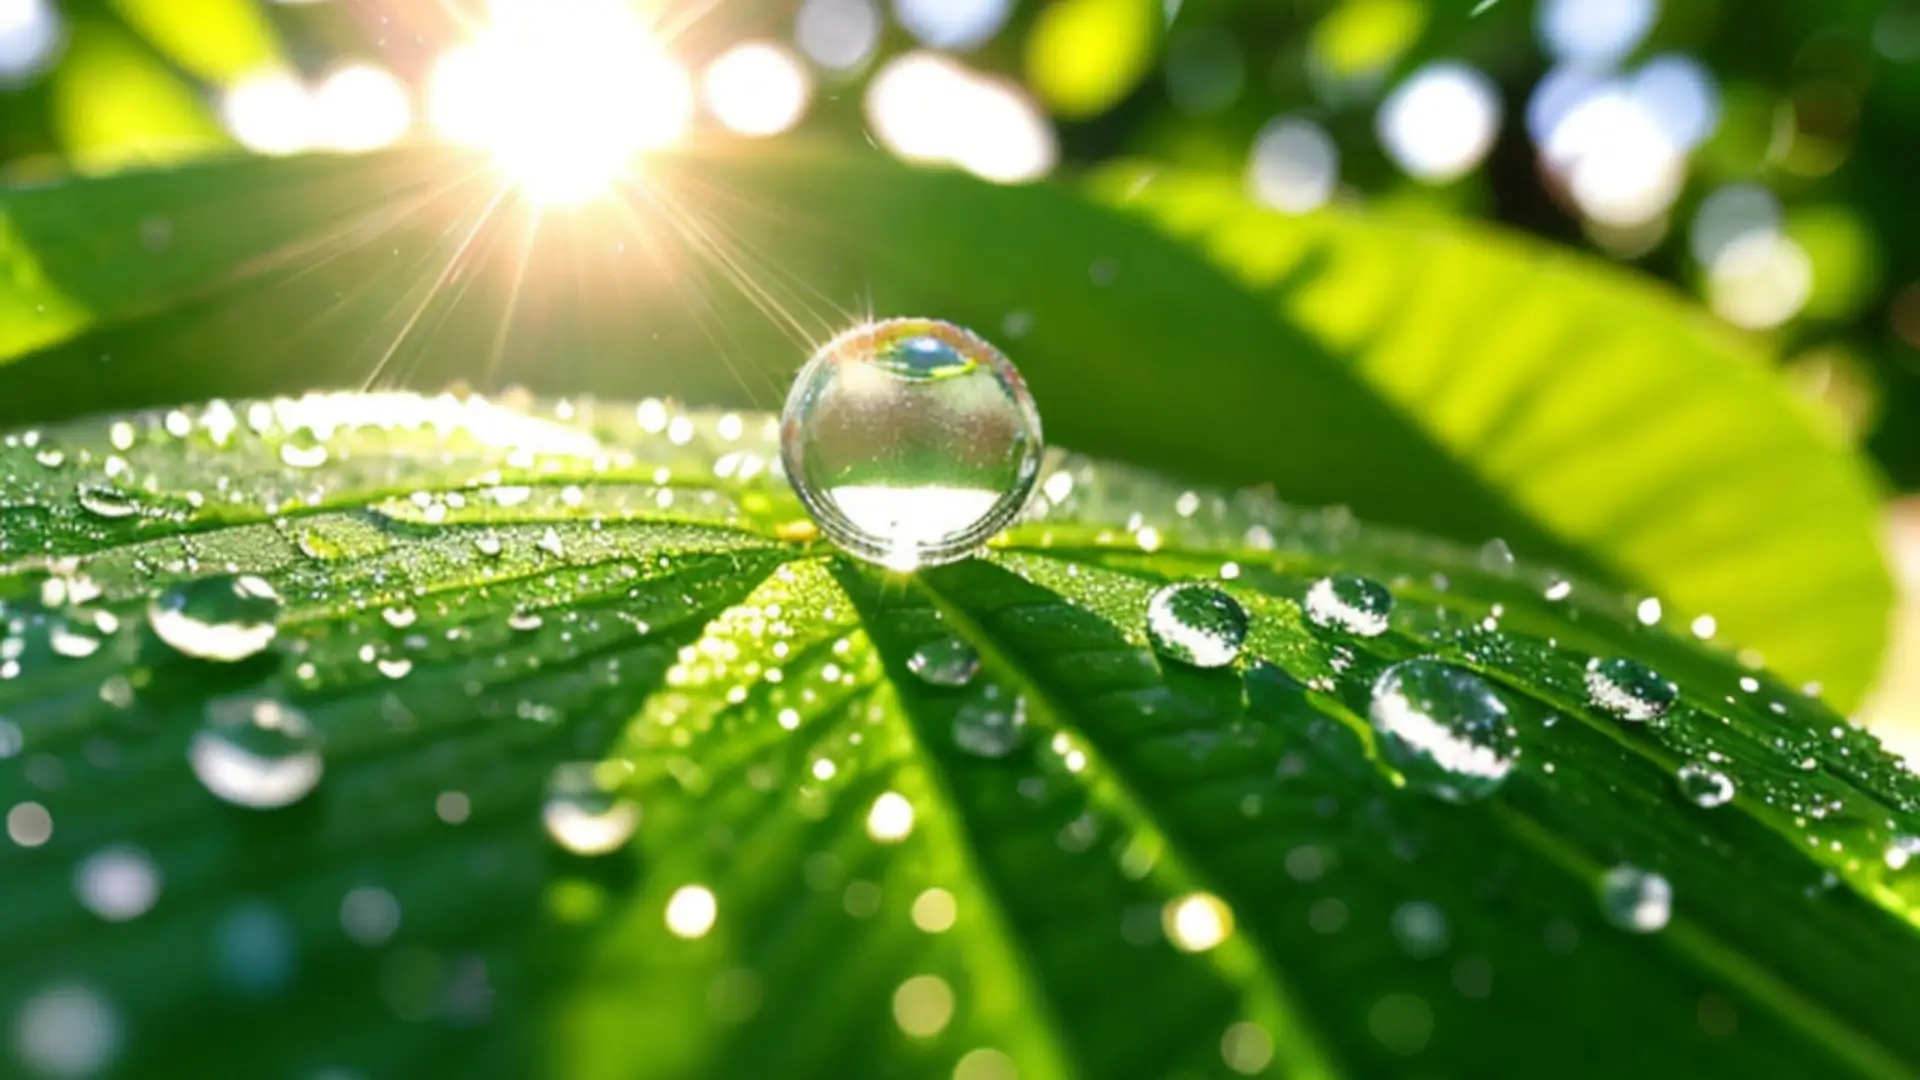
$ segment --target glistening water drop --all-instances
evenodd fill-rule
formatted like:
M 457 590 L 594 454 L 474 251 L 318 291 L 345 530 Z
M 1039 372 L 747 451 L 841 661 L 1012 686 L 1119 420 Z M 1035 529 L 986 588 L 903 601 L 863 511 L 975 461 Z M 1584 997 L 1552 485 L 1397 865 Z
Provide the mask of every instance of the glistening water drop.
M 799 372 L 785 405 L 780 428 L 786 477 L 826 537 L 855 556 L 901 571 L 956 561 L 976 550 L 1020 514 L 1037 481 L 1043 446 L 1040 418 L 1033 399 L 1011 361 L 986 341 L 955 325 L 932 319 L 902 318 L 861 325 L 827 342 Z

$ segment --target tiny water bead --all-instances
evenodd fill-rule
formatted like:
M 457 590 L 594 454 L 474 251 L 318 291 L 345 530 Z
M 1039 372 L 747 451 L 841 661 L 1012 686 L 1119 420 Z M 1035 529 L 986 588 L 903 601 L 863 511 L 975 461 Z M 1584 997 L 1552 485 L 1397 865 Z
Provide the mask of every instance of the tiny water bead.
M 1368 714 L 1382 754 L 1405 778 L 1409 786 L 1449 802 L 1464 803 L 1481 800 L 1499 789 L 1512 767 L 1515 755 L 1514 734 L 1509 723 L 1509 710 L 1487 682 L 1475 674 L 1432 659 L 1413 659 L 1394 664 L 1380 674 L 1372 688 Z
M 267 581 L 254 575 L 222 575 L 173 584 L 156 595 L 149 604 L 148 614 L 151 627 L 163 642 L 184 654 L 206 660 L 235 663 L 258 654 L 272 642 L 282 604 L 279 596 Z
M 953 733 L 956 745 L 965 752 L 984 758 L 1003 758 L 1014 752 L 1026 739 L 1027 713 L 1025 697 L 1008 694 L 995 685 L 989 685 L 977 696 L 963 704 L 956 713 L 953 723 Z
M 981 662 L 978 652 L 958 637 L 945 637 L 926 642 L 919 646 L 908 659 L 907 665 L 910 672 L 929 685 L 944 687 L 961 687 L 967 685 L 980 670 Z
M 1683 795 L 1695 804 L 1704 808 L 1712 808 L 1724 805 L 1734 797 L 1736 788 L 1733 781 L 1720 771 L 1696 762 L 1690 762 L 1680 766 L 1676 771 L 1676 782 Z
M 614 763 L 582 761 L 561 764 L 551 773 L 541 817 L 546 830 L 556 844 L 575 855 L 602 856 L 620 848 L 632 837 L 641 820 L 640 807 L 619 792 L 624 769 Z
M 1008 525 L 1022 511 L 1037 481 L 1043 448 L 1040 414 L 1014 364 L 990 344 L 952 323 L 906 317 L 857 326 L 826 343 L 800 371 L 785 404 L 780 428 L 785 475 L 827 538 L 857 557 L 902 571 L 950 562 L 967 556 Z
M 208 791 L 229 804 L 254 809 L 272 809 L 292 805 L 315 789 L 325 771 L 319 741 L 305 714 L 276 699 L 255 695 L 241 695 L 216 699 L 208 705 L 204 724 L 188 744 L 188 759 L 193 772 Z
M 1675 684 L 1647 666 L 1623 657 L 1595 658 L 1588 663 L 1585 675 L 1585 684 L 1592 703 L 1621 721 L 1643 723 L 1662 718 L 1678 699 L 1679 689 Z
M 1218 668 L 1236 661 L 1249 631 L 1249 619 L 1243 607 L 1229 595 L 1213 587 L 1189 582 L 1160 587 L 1149 599 L 1146 622 L 1148 638 L 1156 651 L 1169 658 L 1197 668 Z
M 1623 863 L 1610 869 L 1599 879 L 1598 894 L 1603 915 L 1618 928 L 1636 933 L 1654 933 L 1664 928 L 1670 920 L 1673 891 L 1668 880 L 1659 874 Z
M 1375 637 L 1387 631 L 1393 603 L 1392 593 L 1383 585 L 1363 576 L 1341 573 L 1319 579 L 1309 589 L 1305 598 L 1305 611 L 1311 621 L 1321 627 L 1340 630 L 1362 637 Z

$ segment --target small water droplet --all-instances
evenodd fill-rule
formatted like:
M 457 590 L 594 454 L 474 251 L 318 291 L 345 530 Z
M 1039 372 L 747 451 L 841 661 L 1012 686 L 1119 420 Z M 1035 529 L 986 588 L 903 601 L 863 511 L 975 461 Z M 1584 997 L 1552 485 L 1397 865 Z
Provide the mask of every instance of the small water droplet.
M 84 484 L 77 488 L 77 498 L 82 508 L 97 517 L 105 519 L 123 519 L 139 513 L 141 505 L 136 495 L 114 486 L 99 484 Z
M 952 728 L 955 742 L 962 750 L 980 757 L 1001 758 L 1010 754 L 1025 741 L 1027 722 L 1025 698 L 1015 694 L 1010 701 L 995 687 L 988 687 L 986 692 L 964 703 L 956 713 Z
M 1515 556 L 1507 542 L 1500 538 L 1494 538 L 1487 541 L 1480 549 L 1478 560 L 1481 568 L 1493 573 L 1510 573 L 1515 565 Z
M 1677 700 L 1679 691 L 1677 686 L 1649 667 L 1624 657 L 1590 660 L 1586 668 L 1585 684 L 1592 703 L 1622 721 L 1644 723 L 1663 717 Z
M 497 534 L 490 530 L 479 535 L 474 538 L 474 545 L 477 551 L 482 555 L 489 558 L 497 558 L 503 553 L 503 543 Z
M 528 632 L 539 629 L 544 623 L 544 618 L 539 612 L 522 609 L 517 609 L 508 615 L 507 623 L 510 629 L 521 632 Z
M 907 664 L 909 671 L 930 685 L 945 687 L 959 687 L 967 685 L 980 670 L 981 662 L 977 651 L 960 638 L 950 636 L 926 642 L 919 646 L 910 657 Z
M 1318 626 L 1339 629 L 1361 637 L 1376 637 L 1388 629 L 1394 597 L 1385 586 L 1366 577 L 1342 573 L 1319 579 L 1309 589 L 1305 598 L 1305 610 L 1310 620 Z
M 1148 637 L 1156 651 L 1169 658 L 1199 668 L 1218 668 L 1235 662 L 1250 628 L 1246 611 L 1230 595 L 1210 586 L 1192 583 L 1176 583 L 1159 588 L 1149 599 L 1146 622 Z
M 950 562 L 968 555 L 1009 524 L 1025 505 L 1037 481 L 1042 453 L 1041 419 L 1026 386 L 1011 362 L 993 346 L 958 326 L 931 319 L 893 319 L 854 327 L 824 345 L 798 374 L 782 414 L 781 437 L 785 474 L 824 535 L 854 556 L 900 571 Z
M 1676 772 L 1676 781 L 1682 794 L 1697 805 L 1707 809 L 1724 805 L 1735 796 L 1735 784 L 1725 774 L 1704 764 L 1690 762 L 1680 766 Z
M 1392 665 L 1380 674 L 1372 687 L 1369 715 L 1381 753 L 1405 778 L 1411 787 L 1450 802 L 1463 803 L 1480 800 L 1499 789 L 1512 767 L 1515 749 L 1506 706 L 1487 682 L 1475 674 L 1432 659 L 1413 659 Z
M 279 808 L 297 802 L 316 788 L 325 769 L 320 742 L 305 714 L 288 704 L 269 697 L 248 694 L 216 699 L 208 705 L 203 725 L 188 744 L 188 760 L 196 776 L 211 794 L 230 804 L 255 809 Z
M 254 575 L 222 575 L 173 584 L 154 597 L 148 608 L 149 622 L 158 638 L 183 654 L 207 660 L 235 663 L 258 654 L 270 644 L 277 632 L 276 621 L 282 606 L 281 599 L 269 583 Z
M 551 774 L 542 811 L 542 822 L 553 841 L 572 854 L 598 857 L 619 849 L 633 836 L 641 820 L 640 807 L 620 793 L 624 770 L 615 763 L 572 762 L 557 766 Z
M 1603 915 L 1615 926 L 1634 933 L 1652 933 L 1663 929 L 1671 919 L 1672 887 L 1662 875 L 1623 863 L 1610 869 L 1600 879 L 1598 893 Z

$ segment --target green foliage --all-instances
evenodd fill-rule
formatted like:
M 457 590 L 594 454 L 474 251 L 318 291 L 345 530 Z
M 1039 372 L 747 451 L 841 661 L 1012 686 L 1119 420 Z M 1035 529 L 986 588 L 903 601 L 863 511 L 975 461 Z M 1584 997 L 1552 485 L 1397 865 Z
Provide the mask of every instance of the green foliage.
M 767 408 L 810 347 L 866 312 L 939 314 L 998 340 L 1023 368 L 1057 443 L 1214 483 L 1266 483 L 1292 502 L 1348 504 L 1364 518 L 1472 542 L 1503 536 L 1520 553 L 1666 598 L 1676 620 L 1710 612 L 1731 644 L 1755 648 L 1795 680 L 1818 679 L 1843 707 L 1858 698 L 1879 658 L 1892 593 L 1875 542 L 1873 493 L 1861 463 L 1822 434 L 1755 358 L 1678 305 L 1610 272 L 1506 240 L 1339 214 L 1297 221 L 1253 213 L 1216 187 L 1169 177 L 1124 187 L 1183 232 L 1208 232 L 1216 267 L 1187 245 L 1053 187 L 1004 188 L 792 146 L 743 159 L 721 153 L 653 163 L 618 213 L 528 208 L 469 159 L 415 150 L 356 159 L 235 162 L 9 193 L 0 202 L 18 294 L 0 331 L 0 418 L 23 422 L 121 407 L 373 381 L 437 387 L 454 380 Z
M 18 843 L 0 845 L 0 1010 L 98 1036 L 118 1075 L 839 1076 L 1128 1076 L 1628 1075 L 1652 1068 L 1725 1076 L 1909 1077 L 1920 1065 L 1908 981 L 1919 958 L 1920 866 L 1905 866 L 1920 826 L 1920 786 L 1870 739 L 1793 689 L 1632 619 L 1605 589 L 1245 495 L 1186 492 L 1124 468 L 1059 460 L 1041 506 L 986 557 L 903 580 L 822 550 L 769 465 L 771 420 L 575 402 L 537 416 L 472 400 L 340 395 L 39 428 L 0 446 L 0 589 L 8 621 L 0 699 L 0 798 Z M 1479 675 L 1504 704 L 1516 755 L 1501 790 L 1478 803 L 1447 804 L 1387 766 L 1369 722 L 1370 688 L 1388 664 L 1427 655 Z M 186 762 L 210 701 L 261 693 L 307 714 L 324 745 L 325 775 L 311 797 L 283 811 L 249 810 L 214 799 Z M 156 633 L 150 601 L 182 583 L 235 572 L 262 575 L 285 601 L 270 645 L 250 658 L 214 663 L 191 633 Z M 1248 610 L 1253 625 L 1238 665 L 1205 673 L 1159 659 L 1146 647 L 1146 598 L 1165 581 L 1211 580 Z M 552 768 L 585 759 L 640 812 L 632 840 L 598 859 L 562 852 L 539 826 Z M 1588 698 L 1588 657 L 1631 657 L 1678 684 L 1679 701 L 1652 722 L 1624 723 Z M 1302 615 L 1309 584 L 1331 570 L 1364 574 L 1393 590 L 1391 629 L 1363 638 Z M 933 685 L 911 671 L 915 651 L 956 635 L 984 666 L 966 687 Z M 1602 880 L 1620 864 L 1662 874 L 1674 897 L 1665 925 L 1624 903 Z M 1022 699 L 1025 735 L 990 756 L 955 726 Z M 1682 766 L 1725 775 L 1732 801 L 1716 802 Z M 160 883 L 150 910 L 140 900 L 144 866 Z

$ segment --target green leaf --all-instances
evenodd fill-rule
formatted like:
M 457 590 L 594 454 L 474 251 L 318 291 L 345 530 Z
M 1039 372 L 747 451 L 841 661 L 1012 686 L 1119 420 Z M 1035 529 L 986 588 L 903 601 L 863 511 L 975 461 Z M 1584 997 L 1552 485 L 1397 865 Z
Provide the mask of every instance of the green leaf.
M 818 544 L 774 474 L 771 419 L 570 401 L 532 411 L 470 399 L 342 395 L 147 414 L 19 432 L 0 442 L 0 797 L 12 842 L 0 846 L 0 991 L 15 1075 L 715 1076 L 1630 1075 L 1907 1077 L 1920 1066 L 1909 984 L 1920 955 L 1920 782 L 1813 699 L 1634 618 L 1607 590 L 1267 499 L 1170 487 L 1139 472 L 1060 457 L 1028 518 L 983 558 L 906 578 L 883 576 Z M 1477 674 L 1509 711 L 1512 770 L 1490 798 L 1457 805 L 1434 798 L 1418 769 L 1396 773 L 1367 719 L 1381 672 L 1417 656 Z M 310 717 L 326 763 L 317 790 L 285 810 L 255 810 L 216 799 L 187 761 L 209 705 L 256 694 Z M 1253 625 L 1236 666 L 1187 670 L 1146 648 L 1147 596 L 1173 581 L 1209 581 L 1243 605 Z M 630 840 L 595 859 L 562 851 L 541 827 L 551 770 L 581 760 L 638 814 Z M 1624 723 L 1588 699 L 1588 657 L 1630 657 L 1678 684 L 1678 701 L 1654 723 Z M 1310 583 L 1331 571 L 1367 574 L 1394 595 L 1389 630 L 1361 638 L 1303 614 Z M 271 640 L 249 658 L 206 658 L 256 632 L 200 603 L 230 574 L 259 574 L 284 600 Z M 969 685 L 935 686 L 912 673 L 915 652 L 957 636 L 983 658 Z M 1627 864 L 1671 883 L 1671 918 L 1599 896 L 1608 870 Z M 1697 806 L 1679 787 L 1682 765 L 1725 774 L 1732 800 Z M 982 742 L 967 726 L 1022 701 L 1025 738 Z
M 1892 593 L 1877 545 L 1873 489 L 1861 461 L 1816 428 L 1762 366 L 1691 311 L 1613 274 L 1507 242 L 1337 217 L 1297 222 L 1247 211 L 1217 187 L 1162 177 L 1136 194 L 1196 232 L 1224 228 L 1213 265 L 1191 246 L 1055 187 L 1004 188 L 796 145 L 733 155 L 719 149 L 652 161 L 612 204 L 537 208 L 518 199 L 483 162 L 409 150 L 356 159 L 228 163 L 7 194 L 0 205 L 19 279 L 59 291 L 43 320 L 14 313 L 0 351 L 38 350 L 0 369 L 0 420 L 30 422 L 115 408 L 342 385 L 526 384 L 551 393 L 666 394 L 701 404 L 771 408 L 811 347 L 866 313 L 938 315 L 970 326 L 1008 348 L 1035 390 L 1054 438 L 1082 450 L 1214 483 L 1261 484 L 1300 504 L 1346 504 L 1364 518 L 1479 543 L 1498 535 L 1526 556 L 1663 598 L 1674 626 L 1710 612 L 1726 638 L 1849 706 L 1878 667 Z M 27 313 L 45 302 L 38 286 L 0 310 Z M 167 226 L 165 245 L 143 244 L 156 217 Z
M 1874 528 L 1878 490 L 1867 466 L 1756 354 L 1690 303 L 1591 260 L 1469 226 L 1368 216 L 1340 209 L 1296 218 L 1252 207 L 1230 181 L 1126 167 L 1099 179 L 1107 197 L 1187 237 L 1367 382 L 1443 447 L 1558 537 L 1597 556 L 1614 578 L 1649 586 L 1667 602 L 1673 623 L 1710 613 L 1727 639 L 1759 649 L 1779 670 L 1818 681 L 1837 702 L 1854 703 L 1876 674 L 1892 603 L 1884 558 Z

